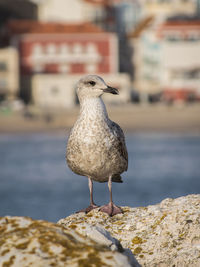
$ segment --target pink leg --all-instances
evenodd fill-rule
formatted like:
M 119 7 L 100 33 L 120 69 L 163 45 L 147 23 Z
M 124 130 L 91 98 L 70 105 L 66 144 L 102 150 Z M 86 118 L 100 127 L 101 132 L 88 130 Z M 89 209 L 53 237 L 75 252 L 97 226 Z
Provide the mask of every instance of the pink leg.
M 80 212 L 84 212 L 87 213 L 94 209 L 100 207 L 96 205 L 93 200 L 93 184 L 92 179 L 88 177 L 88 182 L 90 193 L 90 205 L 86 208 L 79 211 L 76 213 Z
M 99 210 L 106 213 L 110 216 L 113 216 L 117 214 L 123 213 L 122 209 L 114 204 L 112 200 L 112 176 L 110 176 L 108 182 L 108 186 L 110 194 L 110 202 L 106 205 L 102 206 Z

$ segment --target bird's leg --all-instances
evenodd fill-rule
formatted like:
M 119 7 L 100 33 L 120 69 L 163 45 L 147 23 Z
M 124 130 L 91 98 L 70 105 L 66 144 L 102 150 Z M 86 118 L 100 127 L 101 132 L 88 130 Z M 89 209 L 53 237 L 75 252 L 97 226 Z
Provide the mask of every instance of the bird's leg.
M 93 198 L 93 182 L 91 178 L 88 178 L 88 182 L 90 193 L 90 206 L 94 208 L 95 208 L 99 207 L 94 203 Z
M 102 206 L 99 210 L 106 213 L 110 216 L 113 216 L 120 213 L 123 213 L 122 209 L 114 204 L 112 200 L 112 176 L 110 176 L 108 181 L 108 185 L 110 196 L 110 202 L 106 205 Z
M 77 212 L 83 212 L 87 213 L 94 209 L 100 207 L 96 205 L 93 200 L 93 183 L 92 179 L 88 177 L 88 183 L 90 194 L 90 205 L 85 209 L 83 209 Z

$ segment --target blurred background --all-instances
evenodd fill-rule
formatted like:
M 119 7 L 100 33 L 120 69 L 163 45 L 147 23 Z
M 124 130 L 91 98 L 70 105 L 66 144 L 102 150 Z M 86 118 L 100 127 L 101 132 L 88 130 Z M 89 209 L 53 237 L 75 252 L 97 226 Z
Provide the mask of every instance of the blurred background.
M 75 89 L 76 83 L 81 76 L 88 74 L 99 74 L 109 85 L 119 88 L 120 96 L 106 95 L 104 99 L 111 119 L 117 122 L 124 129 L 129 155 L 129 171 L 123 174 L 124 184 L 114 184 L 114 200 L 119 206 L 142 206 L 156 203 L 167 197 L 175 197 L 200 192 L 200 0 L 57 0 L 0 0 L 0 212 L 0 216 L 10 215 L 29 216 L 35 219 L 43 219 L 55 221 L 87 206 L 89 199 L 87 179 L 73 174 L 65 164 L 65 150 L 69 131 L 78 116 L 79 105 Z M 109 200 L 107 185 L 95 183 L 95 200 L 100 206 Z

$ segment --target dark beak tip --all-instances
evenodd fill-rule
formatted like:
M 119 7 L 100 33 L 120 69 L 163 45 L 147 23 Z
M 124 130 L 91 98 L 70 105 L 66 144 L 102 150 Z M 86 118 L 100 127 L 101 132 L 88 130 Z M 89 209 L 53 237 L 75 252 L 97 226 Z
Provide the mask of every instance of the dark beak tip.
M 111 94 L 119 95 L 119 92 L 114 92 Z
M 118 89 L 108 86 L 107 88 L 103 90 L 104 92 L 113 94 L 118 95 L 119 95 L 119 93 Z
M 117 88 L 116 95 L 119 95 L 119 92 Z

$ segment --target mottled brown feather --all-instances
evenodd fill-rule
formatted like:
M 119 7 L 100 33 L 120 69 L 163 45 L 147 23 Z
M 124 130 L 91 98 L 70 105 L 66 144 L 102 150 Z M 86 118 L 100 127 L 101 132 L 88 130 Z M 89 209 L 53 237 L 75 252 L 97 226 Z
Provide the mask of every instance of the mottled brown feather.
M 106 88 L 107 86 L 101 78 L 97 76 L 89 76 L 80 80 L 77 91 L 81 107 L 79 116 L 69 136 L 67 147 L 66 158 L 68 165 L 74 173 L 89 177 L 93 180 L 100 182 L 104 182 L 108 181 L 108 177 L 112 176 L 112 182 L 122 182 L 120 174 L 127 170 L 128 166 L 128 155 L 125 142 L 125 138 L 122 130 L 119 125 L 109 119 L 105 106 L 101 98 L 102 90 Z M 91 79 L 96 82 L 94 88 L 87 82 Z

